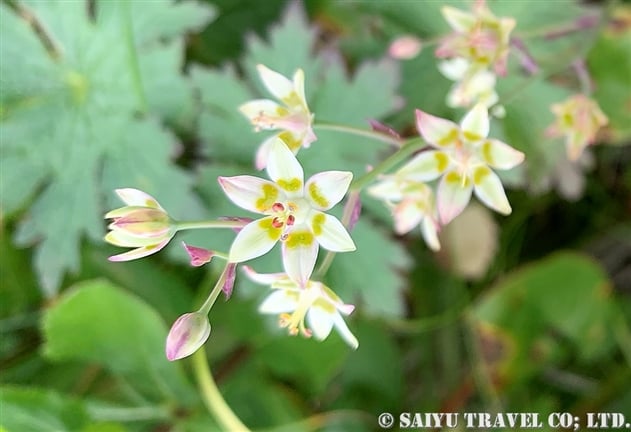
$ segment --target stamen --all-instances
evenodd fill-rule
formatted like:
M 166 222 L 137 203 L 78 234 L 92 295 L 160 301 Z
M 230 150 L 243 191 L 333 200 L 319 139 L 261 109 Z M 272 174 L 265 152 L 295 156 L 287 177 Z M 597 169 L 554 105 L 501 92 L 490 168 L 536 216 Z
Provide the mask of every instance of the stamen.
M 284 224 L 278 217 L 274 217 L 272 221 L 272 226 L 275 228 L 282 228 Z
M 289 215 L 287 218 L 286 224 L 289 226 L 292 226 L 295 222 L 295 217 L 293 215 Z
M 281 212 L 285 210 L 285 208 L 283 204 L 279 202 L 277 202 L 273 204 L 272 209 L 275 212 Z

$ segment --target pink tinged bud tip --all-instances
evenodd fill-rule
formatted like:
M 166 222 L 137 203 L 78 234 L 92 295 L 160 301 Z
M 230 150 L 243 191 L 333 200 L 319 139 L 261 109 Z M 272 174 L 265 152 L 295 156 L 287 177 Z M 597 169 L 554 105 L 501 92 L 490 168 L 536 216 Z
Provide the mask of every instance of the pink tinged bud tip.
M 420 52 L 422 48 L 422 41 L 418 38 L 412 35 L 404 35 L 394 40 L 390 45 L 388 51 L 389 54 L 392 58 L 400 60 L 406 60 L 415 58 Z
M 200 348 L 206 341 L 210 335 L 211 327 L 206 315 L 197 312 L 185 314 L 179 317 L 172 326 L 167 337 L 165 350 L 167 359 L 171 361 L 179 360 L 192 354 Z
M 222 290 L 226 297 L 226 301 L 230 298 L 234 287 L 236 276 L 236 271 L 237 263 L 229 263 L 227 265 L 225 281 Z
M 188 254 L 190 258 L 190 264 L 195 267 L 201 266 L 211 261 L 212 257 L 214 256 L 214 252 L 206 249 L 188 245 L 183 241 L 182 244 Z

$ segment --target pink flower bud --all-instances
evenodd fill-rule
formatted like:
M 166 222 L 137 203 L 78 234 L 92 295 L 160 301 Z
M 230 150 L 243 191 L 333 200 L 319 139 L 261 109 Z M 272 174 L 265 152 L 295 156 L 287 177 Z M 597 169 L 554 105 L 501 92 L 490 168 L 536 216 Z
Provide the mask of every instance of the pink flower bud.
M 226 270 L 226 275 L 224 284 L 222 288 L 227 300 L 230 298 L 234 285 L 236 277 L 236 269 L 237 263 L 228 263 Z
M 393 58 L 401 60 L 406 60 L 414 58 L 419 54 L 422 48 L 422 43 L 420 39 L 412 35 L 406 35 L 398 38 L 392 42 L 388 50 L 389 55 Z
M 167 337 L 166 344 L 166 356 L 169 361 L 179 360 L 192 354 L 200 348 L 206 341 L 210 335 L 211 327 L 206 315 L 198 312 L 184 314 L 179 317 L 172 326 Z

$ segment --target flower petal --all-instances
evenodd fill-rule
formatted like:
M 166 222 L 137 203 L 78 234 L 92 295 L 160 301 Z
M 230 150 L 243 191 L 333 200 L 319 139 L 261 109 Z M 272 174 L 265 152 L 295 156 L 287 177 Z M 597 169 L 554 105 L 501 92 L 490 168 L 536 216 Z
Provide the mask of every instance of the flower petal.
M 351 348 L 356 349 L 358 348 L 359 344 L 358 340 L 350 330 L 347 325 L 343 318 L 340 314 L 334 314 L 334 324 L 338 332 L 342 338 Z
M 279 290 L 274 290 L 263 302 L 258 309 L 260 313 L 269 314 L 278 314 L 282 313 L 293 312 L 298 305 L 298 301 L 299 293 L 295 291 Z
M 333 327 L 334 323 L 333 315 L 338 313 L 332 308 L 335 312 L 330 312 L 320 307 L 313 305 L 308 311 L 306 315 L 307 325 L 312 332 L 316 339 L 322 341 L 328 337 Z
M 335 252 L 343 252 L 354 251 L 356 247 L 352 239 L 346 229 L 336 217 L 321 212 L 313 211 L 311 219 L 311 229 L 319 244 L 326 249 Z
M 312 233 L 306 229 L 303 224 L 304 229 L 298 227 L 290 232 L 285 240 L 282 244 L 282 253 L 284 269 L 289 277 L 301 286 L 305 286 L 311 275 L 315 266 L 318 253 L 319 246 Z
M 137 206 L 154 208 L 164 210 L 160 205 L 157 200 L 150 195 L 144 192 L 137 189 L 129 188 L 123 188 L 121 189 L 116 189 L 115 191 L 120 198 L 125 203 L 130 206 Z
M 461 122 L 461 128 L 464 136 L 467 140 L 476 141 L 486 138 L 488 135 L 490 126 L 487 108 L 484 104 L 478 102 L 465 116 Z
M 305 196 L 313 208 L 320 210 L 328 210 L 341 201 L 348 190 L 353 177 L 352 173 L 348 171 L 326 171 L 314 175 L 306 182 L 305 189 Z
M 264 140 L 259 146 L 256 153 L 255 161 L 255 165 L 256 169 L 260 170 L 265 169 L 267 165 L 272 144 L 276 139 L 278 139 L 280 134 L 276 134 Z
M 258 64 L 257 69 L 260 77 L 263 83 L 270 93 L 280 100 L 282 100 L 290 95 L 294 90 L 294 85 L 288 78 L 277 72 L 270 69 L 262 64 Z
M 388 176 L 381 181 L 369 187 L 367 190 L 369 194 L 376 198 L 387 201 L 396 201 L 401 200 L 403 196 L 401 187 L 399 182 L 392 176 Z
M 434 180 L 444 173 L 451 166 L 451 160 L 447 153 L 440 151 L 431 150 L 422 152 L 417 155 L 397 171 L 397 174 L 421 182 Z
M 462 212 L 470 200 L 473 186 L 469 178 L 460 174 L 454 170 L 446 174 L 442 179 L 438 187 L 437 196 L 437 206 L 442 226 L 447 224 Z
M 459 140 L 459 126 L 454 122 L 431 115 L 417 109 L 415 112 L 416 114 L 416 121 L 417 127 L 422 137 L 430 144 L 436 147 L 447 147 L 455 145 Z
M 305 81 L 304 72 L 302 69 L 297 69 L 294 74 L 293 79 L 293 88 L 301 103 L 301 104 L 306 111 L 308 110 L 304 88 L 304 79 Z
M 429 248 L 435 251 L 440 250 L 440 243 L 437 236 L 438 226 L 437 222 L 431 218 L 426 216 L 421 222 L 421 232 L 424 239 Z
M 467 59 L 460 57 L 455 57 L 455 58 L 447 60 L 442 61 L 438 63 L 438 68 L 441 73 L 447 78 L 453 81 L 458 81 L 462 80 L 472 64 Z
M 276 129 L 275 125 L 268 119 L 281 117 L 288 110 L 276 102 L 268 99 L 257 99 L 246 102 L 238 107 L 239 111 L 251 121 L 256 126 L 260 128 L 271 129 Z
M 243 265 L 242 270 L 246 275 L 249 279 L 256 283 L 264 285 L 270 285 L 282 279 L 287 279 L 287 275 L 284 273 L 259 273 L 255 271 L 249 266 Z
M 395 233 L 402 235 L 407 233 L 420 223 L 424 216 L 424 214 L 414 200 L 405 200 L 396 206 L 393 211 Z
M 452 29 L 456 31 L 461 33 L 465 33 L 471 30 L 477 21 L 475 16 L 469 13 L 463 12 L 462 10 L 449 6 L 443 6 L 441 9 L 441 13 Z
M 257 177 L 246 175 L 241 176 L 225 177 L 218 177 L 218 181 L 224 192 L 231 201 L 240 207 L 253 212 L 262 214 L 269 210 L 276 202 L 284 200 L 285 196 L 275 183 Z
M 270 143 L 270 151 L 268 159 L 267 170 L 269 177 L 283 190 L 289 198 L 303 196 L 304 176 L 302 167 L 290 149 L 285 144 L 282 140 L 278 139 Z
M 130 251 L 109 257 L 108 260 L 112 262 L 120 262 L 133 260 L 145 257 L 152 254 L 156 253 L 166 246 L 169 242 L 170 238 L 165 240 L 160 243 L 151 245 L 144 246 L 140 248 L 134 249 Z
M 254 221 L 244 227 L 237 235 L 232 244 L 229 254 L 229 262 L 243 262 L 260 256 L 270 251 L 280 238 L 282 233 L 282 229 L 276 228 L 272 225 L 273 216 L 270 216 Z
M 506 215 L 512 213 L 512 210 L 504 191 L 501 181 L 497 175 L 489 168 L 485 166 L 482 166 L 475 169 L 473 173 L 473 181 L 475 194 L 486 206 L 499 212 Z
M 503 170 L 510 169 L 522 163 L 525 157 L 525 154 L 513 148 L 504 142 L 494 139 L 490 139 L 483 142 L 479 149 L 479 153 L 482 159 L 489 165 L 495 168 Z
M 126 232 L 118 230 L 114 230 L 107 233 L 103 240 L 113 245 L 121 247 L 141 247 L 153 245 L 160 242 L 160 239 L 153 238 L 147 237 L 143 237 L 133 236 Z

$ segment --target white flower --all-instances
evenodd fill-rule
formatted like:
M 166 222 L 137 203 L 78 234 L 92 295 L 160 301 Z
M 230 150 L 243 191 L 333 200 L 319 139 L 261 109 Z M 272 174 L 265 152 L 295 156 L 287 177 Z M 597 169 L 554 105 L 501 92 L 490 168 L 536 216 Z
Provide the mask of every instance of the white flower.
M 268 99 L 252 100 L 240 106 L 239 110 L 250 120 L 257 130 L 281 130 L 283 131 L 269 138 L 262 143 L 257 152 L 256 161 L 256 168 L 261 169 L 266 166 L 272 144 L 280 138 L 295 155 L 301 147 L 309 147 L 311 143 L 317 139 L 312 128 L 313 117 L 308 108 L 304 91 L 304 73 L 300 68 L 294 73 L 293 81 L 259 63 L 257 67 L 261 80 L 266 87 L 282 104 Z
M 288 275 L 301 285 L 306 284 L 315 266 L 319 246 L 335 252 L 345 252 L 355 250 L 354 242 L 340 221 L 336 217 L 323 213 L 343 199 L 352 179 L 352 173 L 343 171 L 330 171 L 314 174 L 305 184 L 303 170 L 293 153 L 277 138 L 271 146 L 267 171 L 271 181 L 251 176 L 219 177 L 219 182 L 225 193 L 236 205 L 250 211 L 264 215 L 264 217 L 248 224 L 237 234 L 229 253 L 229 262 L 243 262 L 260 256 L 270 251 L 278 241 L 282 241 L 283 264 Z
M 306 337 L 315 336 L 319 341 L 327 338 L 334 327 L 349 346 L 356 350 L 359 344 L 357 339 L 349 329 L 342 316 L 353 312 L 355 306 L 343 302 L 332 290 L 320 282 L 309 280 L 301 287 L 285 273 L 265 274 L 258 274 L 245 265 L 244 270 L 249 278 L 258 283 L 271 286 L 274 290 L 263 302 L 259 307 L 259 311 L 266 314 L 278 314 L 280 318 L 280 326 L 288 329 L 291 335 L 301 334 Z
M 513 168 L 524 160 L 523 153 L 498 140 L 487 138 L 490 126 L 487 109 L 484 105 L 478 104 L 466 114 L 459 125 L 448 120 L 436 117 L 419 110 L 416 111 L 418 129 L 423 138 L 437 150 L 421 152 L 400 170 L 399 174 L 421 182 L 433 180 L 441 177 L 437 192 L 437 205 L 441 223 L 445 225 L 462 212 L 470 200 L 472 192 L 487 206 L 503 214 L 510 214 L 512 210 L 505 194 L 501 181 L 491 168 L 505 170 Z

